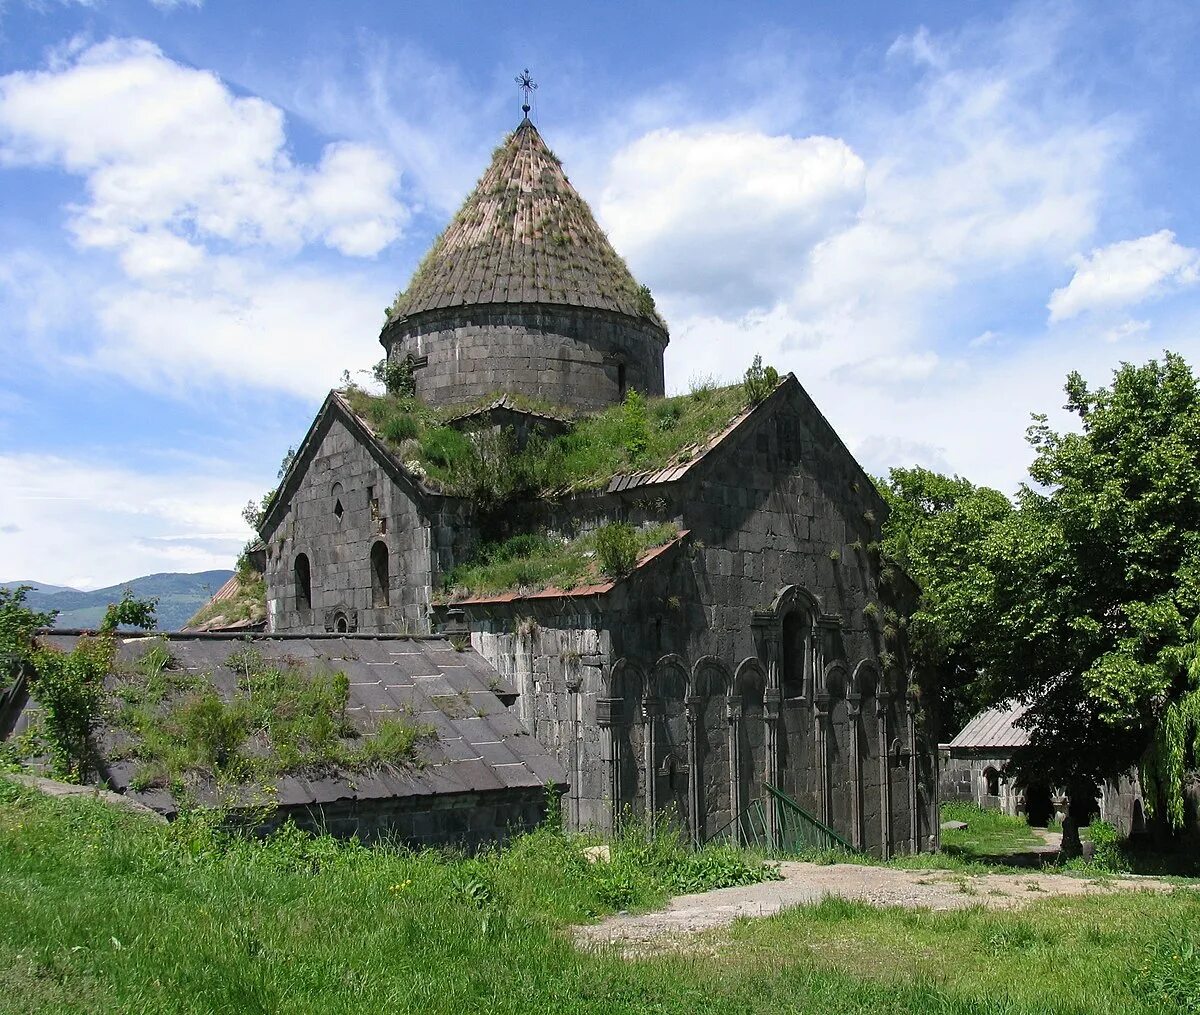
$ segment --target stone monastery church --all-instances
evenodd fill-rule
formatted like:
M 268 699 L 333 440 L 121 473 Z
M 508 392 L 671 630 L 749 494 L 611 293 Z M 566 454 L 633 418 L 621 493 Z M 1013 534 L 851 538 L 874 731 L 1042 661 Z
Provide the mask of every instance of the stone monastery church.
M 881 562 L 876 551 L 886 507 L 866 474 L 791 373 L 733 406 L 717 426 L 668 456 L 553 490 L 532 488 L 490 505 L 437 478 L 401 425 L 380 425 L 361 389 L 329 393 L 262 518 L 255 557 L 267 584 L 267 636 L 348 637 L 366 648 L 385 637 L 437 635 L 455 642 L 467 665 L 488 669 L 521 733 L 554 763 L 569 825 L 610 829 L 624 814 L 669 814 L 699 842 L 725 834 L 760 842 L 782 836 L 786 799 L 854 846 L 882 856 L 937 846 L 935 675 L 911 672 L 903 626 L 917 594 L 907 576 Z M 589 420 L 642 395 L 652 426 L 669 427 L 680 405 L 662 401 L 669 334 L 648 290 L 637 283 L 527 115 L 499 149 L 487 171 L 391 307 L 380 338 L 393 371 L 422 406 L 470 443 L 503 437 L 512 452 L 565 440 Z M 486 544 L 523 535 L 566 546 L 617 522 L 626 533 L 660 532 L 618 576 L 592 567 L 575 584 L 518 580 L 501 589 L 454 588 L 452 578 Z

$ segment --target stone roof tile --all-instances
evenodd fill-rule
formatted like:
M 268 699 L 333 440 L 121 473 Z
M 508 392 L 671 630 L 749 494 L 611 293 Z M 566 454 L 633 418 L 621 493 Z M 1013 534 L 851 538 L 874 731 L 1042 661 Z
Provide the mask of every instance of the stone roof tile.
M 532 303 L 578 305 L 645 319 L 665 329 L 663 322 L 641 293 L 639 286 L 532 123 L 526 118 L 495 154 L 491 164 L 392 306 L 392 319 L 446 307 L 484 303 Z

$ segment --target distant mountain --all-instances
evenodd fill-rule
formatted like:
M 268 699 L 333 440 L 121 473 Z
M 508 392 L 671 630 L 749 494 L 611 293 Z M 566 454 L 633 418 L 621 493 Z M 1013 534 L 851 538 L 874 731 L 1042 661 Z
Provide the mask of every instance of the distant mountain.
M 99 625 L 109 604 L 120 600 L 127 587 L 139 598 L 158 597 L 157 617 L 158 629 L 165 631 L 179 630 L 234 573 L 229 570 L 213 570 L 197 573 L 163 573 L 140 577 L 106 588 L 87 592 L 33 581 L 0 582 L 0 586 L 30 585 L 36 590 L 29 593 L 25 604 L 37 611 L 59 610 L 56 627 L 94 629 Z

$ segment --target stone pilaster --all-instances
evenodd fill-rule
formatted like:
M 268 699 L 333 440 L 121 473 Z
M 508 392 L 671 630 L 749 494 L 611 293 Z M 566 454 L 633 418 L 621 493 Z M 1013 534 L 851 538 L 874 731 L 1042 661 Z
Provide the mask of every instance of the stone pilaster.
M 703 699 L 691 694 L 685 701 L 685 713 L 687 724 L 688 786 L 688 825 L 692 840 L 696 845 L 702 842 L 703 830 L 701 811 L 702 790 L 700 783 L 698 736 L 698 725 L 702 721 L 701 714 Z
M 829 714 L 829 696 L 823 693 L 816 695 L 814 703 L 814 713 L 816 753 L 819 770 L 819 792 L 820 820 L 827 825 L 831 825 L 832 799 L 831 771 L 828 736 Z
M 622 720 L 622 698 L 603 697 L 596 700 L 597 725 L 601 728 L 603 759 L 606 766 L 610 802 L 609 815 L 609 830 L 614 833 L 619 827 L 621 802 L 621 740 L 618 728 Z
M 888 715 L 889 694 L 884 691 L 878 691 L 876 699 L 876 713 L 878 728 L 878 755 L 880 791 L 881 843 L 881 856 L 885 859 L 890 858 L 892 852 L 891 791 L 891 775 L 889 761 Z
M 860 736 L 861 696 L 857 694 L 851 694 L 848 698 L 848 718 L 850 733 L 851 821 L 851 842 L 856 849 L 861 849 L 863 844 L 862 815 L 863 811 L 861 762 L 860 753 Z
M 663 710 L 662 700 L 647 695 L 642 704 L 642 718 L 644 725 L 644 794 L 647 822 L 652 824 L 657 808 L 657 770 L 656 727 Z

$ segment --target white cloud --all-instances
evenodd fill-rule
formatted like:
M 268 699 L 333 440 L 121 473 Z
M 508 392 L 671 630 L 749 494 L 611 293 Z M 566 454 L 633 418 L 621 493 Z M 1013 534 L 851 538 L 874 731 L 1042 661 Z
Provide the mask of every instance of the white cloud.
M 251 533 L 239 516 L 242 504 L 261 492 L 248 483 L 227 477 L 222 471 L 142 472 L 118 465 L 97 465 L 95 460 L 32 454 L 0 454 L 0 515 L 8 523 L 0 535 L 0 554 L 5 580 L 27 579 L 86 588 L 104 587 L 146 573 L 165 570 L 194 571 L 228 567 Z
M 1107 329 L 1104 334 L 1105 342 L 1114 343 L 1144 336 L 1149 333 L 1151 325 L 1149 321 L 1132 319 L 1127 319 Z
M 740 310 L 771 306 L 794 279 L 796 266 L 818 242 L 853 220 L 862 205 L 866 171 L 862 159 L 843 141 L 826 137 L 797 138 L 717 128 L 692 131 L 656 130 L 636 140 L 615 155 L 598 209 L 616 244 L 660 289 L 687 294 L 704 306 Z
M 41 71 L 12 73 L 0 79 L 0 162 L 9 165 L 56 166 L 86 179 L 88 199 L 71 208 L 71 227 L 81 245 L 116 250 L 127 273 L 137 277 L 193 269 L 203 244 L 268 245 L 290 250 L 316 240 L 346 255 L 371 256 L 398 236 L 409 214 L 394 196 L 399 176 L 390 161 L 376 148 L 344 142 L 327 146 L 317 167 L 298 165 L 287 150 L 283 111 L 257 97 L 238 97 L 213 74 L 170 61 L 154 44 L 141 40 L 112 40 L 83 48 L 71 46 Z
M 1132 306 L 1172 290 L 1192 285 L 1200 281 L 1200 251 L 1178 244 L 1172 231 L 1165 229 L 1140 238 L 1113 243 L 1093 250 L 1089 255 L 1073 258 L 1075 272 L 1067 286 L 1054 290 L 1048 304 L 1051 322 L 1065 320 L 1084 312 Z
M 141 386 L 185 392 L 199 384 L 277 389 L 308 398 L 319 396 L 337 383 L 343 369 L 363 369 L 383 354 L 373 339 L 382 321 L 378 282 L 371 278 L 256 263 L 244 258 L 212 258 L 202 271 L 174 283 L 151 286 L 113 285 L 97 293 L 98 335 L 93 343 L 67 354 L 90 369 L 113 371 Z
M 938 36 L 923 30 L 898 42 L 881 69 L 865 69 L 841 91 L 846 103 L 821 123 L 831 138 L 805 137 L 795 124 L 711 124 L 653 133 L 631 142 L 614 158 L 598 211 L 638 278 L 650 285 L 673 331 L 667 358 L 668 388 L 679 390 L 695 372 L 736 378 L 756 352 L 780 369 L 794 371 L 852 447 L 932 450 L 925 461 L 1012 488 L 1030 460 L 1022 438 L 1029 411 L 1057 404 L 1068 357 L 1045 391 L 1022 378 L 998 400 L 987 394 L 999 355 L 963 357 L 967 350 L 994 345 L 1009 362 L 1036 338 L 1024 328 L 1006 323 L 1002 342 L 990 329 L 1037 307 L 1013 305 L 1093 238 L 1116 163 L 1131 135 L 1117 117 L 1094 115 L 1082 101 L 1061 101 L 1059 49 L 1069 41 L 1069 26 L 1033 12 L 985 30 Z M 747 156 L 726 167 L 696 139 L 735 137 Z M 727 193 L 767 196 L 777 214 L 760 218 L 730 202 Z M 803 165 L 812 175 L 808 192 L 780 185 Z M 841 176 L 831 170 L 838 160 L 801 160 L 796 154 L 842 151 Z M 667 181 L 682 158 L 684 184 L 673 189 Z M 788 235 L 780 237 L 776 219 L 793 215 Z M 792 155 L 778 164 L 756 154 L 769 151 Z

